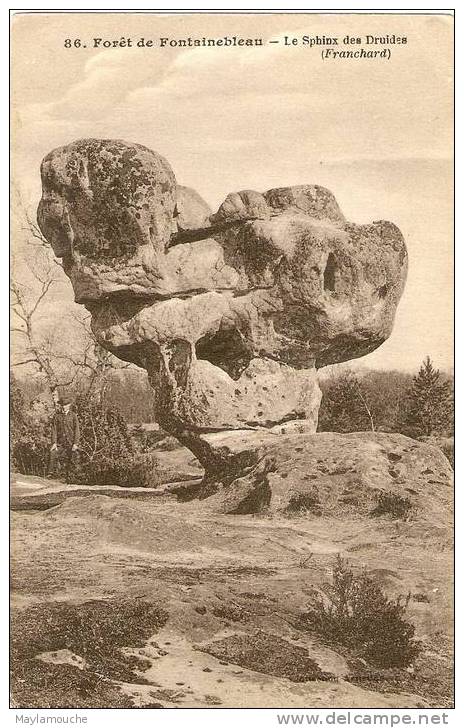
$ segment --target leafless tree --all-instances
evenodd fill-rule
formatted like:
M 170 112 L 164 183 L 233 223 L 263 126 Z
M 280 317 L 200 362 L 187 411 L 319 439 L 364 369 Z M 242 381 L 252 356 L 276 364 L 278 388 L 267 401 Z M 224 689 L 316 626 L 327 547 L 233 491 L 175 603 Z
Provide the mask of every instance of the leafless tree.
M 18 348 L 21 352 L 21 356 L 12 358 L 12 367 L 35 365 L 45 376 L 49 387 L 52 392 L 58 385 L 58 379 L 46 346 L 37 334 L 36 325 L 37 317 L 48 293 L 57 280 L 50 265 L 45 260 L 45 265 L 28 265 L 29 270 L 37 284 L 32 291 L 30 286 L 12 278 L 10 285 L 11 307 L 11 332 L 13 337 L 21 337 Z M 39 262 L 37 256 L 34 261 Z
M 38 324 L 44 306 L 54 287 L 64 280 L 60 261 L 55 258 L 51 248 L 38 227 L 21 204 L 23 223 L 21 227 L 26 236 L 21 259 L 13 262 L 13 274 L 10 286 L 11 314 L 11 331 L 13 342 L 12 368 L 31 366 L 44 376 L 49 392 L 53 395 L 57 387 L 74 385 L 84 394 L 103 397 L 106 389 L 110 370 L 125 369 L 130 366 L 119 361 L 99 345 L 90 328 L 90 316 L 84 313 L 69 313 L 64 322 L 65 328 L 77 330 L 82 347 L 78 355 L 61 345 L 56 329 L 56 320 L 46 333 Z
M 125 370 L 132 366 L 128 363 L 122 363 L 98 343 L 90 327 L 90 315 L 73 314 L 69 317 L 74 323 L 75 328 L 79 327 L 81 331 L 82 350 L 79 356 L 68 353 L 54 353 L 53 356 L 56 361 L 64 363 L 73 373 L 73 380 L 77 383 L 79 391 L 86 395 L 93 395 L 103 401 L 108 384 L 108 374 L 113 371 Z

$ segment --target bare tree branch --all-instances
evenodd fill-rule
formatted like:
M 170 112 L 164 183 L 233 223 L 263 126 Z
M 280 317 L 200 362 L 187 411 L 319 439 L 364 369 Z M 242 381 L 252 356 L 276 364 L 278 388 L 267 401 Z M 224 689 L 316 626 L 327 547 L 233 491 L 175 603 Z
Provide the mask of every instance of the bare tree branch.
M 22 229 L 28 233 L 27 243 L 28 249 L 21 264 L 26 265 L 31 274 L 33 285 L 13 279 L 10 286 L 12 318 L 10 331 L 21 335 L 21 343 L 18 348 L 19 361 L 13 361 L 12 367 L 34 364 L 45 375 L 49 388 L 52 392 L 58 385 L 68 386 L 75 382 L 85 394 L 97 393 L 102 398 L 107 385 L 108 373 L 112 370 L 122 370 L 132 367 L 130 363 L 118 361 L 112 354 L 101 347 L 91 329 L 90 323 L 91 317 L 85 314 L 70 313 L 64 321 L 69 326 L 69 318 L 82 330 L 82 348 L 80 354 L 63 350 L 63 342 L 59 340 L 58 329 L 55 321 L 51 332 L 45 333 L 36 324 L 40 308 L 46 300 L 53 285 L 60 281 L 55 275 L 55 261 L 50 247 L 37 225 L 22 205 L 25 223 Z
M 360 386 L 358 381 L 356 380 L 357 389 L 358 393 L 360 399 L 363 404 L 370 421 L 371 429 L 372 432 L 376 432 L 374 420 L 372 413 L 370 409 L 367 401 L 363 394 Z

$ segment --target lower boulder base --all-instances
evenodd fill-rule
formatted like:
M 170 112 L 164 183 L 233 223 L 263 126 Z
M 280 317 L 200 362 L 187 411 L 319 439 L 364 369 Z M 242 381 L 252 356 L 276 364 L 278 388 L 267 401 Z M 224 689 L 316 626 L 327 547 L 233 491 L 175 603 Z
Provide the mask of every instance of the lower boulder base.
M 273 433 L 260 430 L 226 432 L 203 436 L 211 447 L 212 457 L 201 486 L 191 496 L 203 498 L 213 510 L 221 513 L 306 512 L 309 516 L 355 514 L 389 515 L 409 519 L 419 515 L 422 521 L 432 521 L 437 526 L 450 524 L 452 508 L 452 469 L 448 460 L 438 448 L 398 434 L 362 432 L 354 433 Z M 183 499 L 188 498 L 184 490 Z

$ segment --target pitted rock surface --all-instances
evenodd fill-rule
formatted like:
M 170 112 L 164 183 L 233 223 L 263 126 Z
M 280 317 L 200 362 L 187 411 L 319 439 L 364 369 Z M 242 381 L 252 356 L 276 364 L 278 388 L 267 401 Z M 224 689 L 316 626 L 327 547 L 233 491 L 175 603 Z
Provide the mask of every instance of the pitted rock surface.
M 345 434 L 337 433 L 300 434 L 290 431 L 283 424 L 279 433 L 261 432 L 229 432 L 204 436 L 213 443 L 217 459 L 211 459 L 203 484 L 194 497 L 209 497 L 208 503 L 213 510 L 225 513 L 287 512 L 321 516 L 381 515 L 416 520 L 447 532 L 452 522 L 453 474 L 449 461 L 439 449 L 399 434 L 362 432 Z M 378 510 L 382 495 L 399 499 L 405 510 L 400 517 L 394 509 Z M 179 496 L 189 498 L 188 492 L 179 488 Z
M 43 194 L 38 211 L 39 226 L 62 260 L 77 297 L 92 313 L 92 328 L 99 342 L 117 356 L 145 368 L 156 394 L 156 416 L 159 424 L 191 449 L 207 465 L 213 448 L 203 436 L 206 432 L 262 428 L 270 431 L 288 422 L 300 423 L 303 432 L 316 432 L 320 395 L 315 372 L 318 367 L 359 357 L 374 350 L 389 337 L 407 273 L 407 255 L 403 237 L 396 226 L 383 220 L 360 226 L 346 221 L 331 191 L 316 185 L 275 188 L 263 193 L 250 190 L 230 193 L 214 215 L 196 191 L 178 185 L 169 164 L 158 154 L 139 145 L 120 141 L 84 139 L 50 152 L 41 164 Z
M 136 280 L 139 266 L 143 271 L 144 261 L 141 251 L 163 252 L 168 244 L 172 230 L 176 198 L 175 178 L 170 166 L 161 156 L 138 144 L 130 144 L 117 140 L 84 139 L 53 151 L 44 158 L 41 167 L 43 191 L 38 211 L 38 224 L 53 247 L 56 255 L 62 258 L 74 287 L 76 300 L 83 301 L 128 288 L 142 293 L 146 284 L 142 275 L 140 281 Z M 156 265 L 156 255 L 151 255 L 147 283 L 159 275 Z M 126 261 L 132 261 L 132 271 L 127 269 Z

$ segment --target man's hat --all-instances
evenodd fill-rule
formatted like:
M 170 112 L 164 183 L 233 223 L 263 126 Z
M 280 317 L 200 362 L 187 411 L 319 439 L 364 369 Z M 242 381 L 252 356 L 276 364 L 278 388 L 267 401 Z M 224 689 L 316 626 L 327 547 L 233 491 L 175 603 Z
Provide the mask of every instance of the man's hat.
M 60 405 L 64 405 L 71 404 L 73 400 L 71 396 L 66 392 L 61 390 L 59 390 L 58 395 L 58 401 Z

